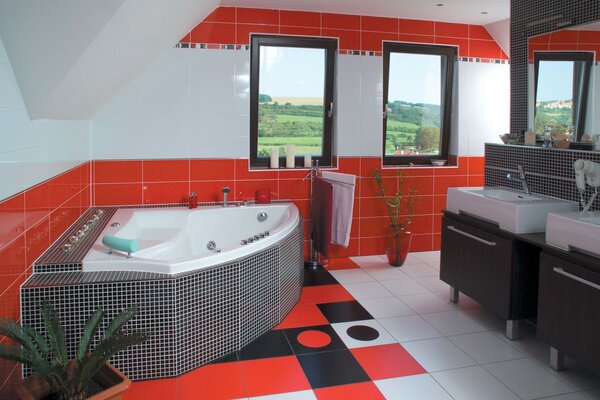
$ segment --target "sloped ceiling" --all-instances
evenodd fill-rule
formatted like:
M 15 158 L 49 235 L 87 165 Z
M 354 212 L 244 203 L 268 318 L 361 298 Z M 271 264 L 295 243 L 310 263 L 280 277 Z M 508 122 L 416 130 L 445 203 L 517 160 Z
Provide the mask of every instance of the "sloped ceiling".
M 219 0 L 18 0 L 0 0 L 0 36 L 5 46 L 31 119 L 89 119 L 112 98 L 145 67 L 180 39 L 219 5 Z

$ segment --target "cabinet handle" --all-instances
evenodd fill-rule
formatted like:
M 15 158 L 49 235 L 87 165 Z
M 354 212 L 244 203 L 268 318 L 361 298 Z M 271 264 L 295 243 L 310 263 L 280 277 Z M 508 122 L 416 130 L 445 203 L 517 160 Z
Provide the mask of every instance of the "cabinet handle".
M 577 281 L 591 287 L 595 289 L 600 290 L 600 285 L 597 284 L 589 281 L 577 276 L 567 272 L 562 268 L 560 267 L 555 267 L 554 266 L 553 271 L 564 276 Z
M 497 242 L 491 242 L 476 236 L 463 231 L 458 229 L 453 226 L 449 225 L 448 227 L 447 225 L 447 229 L 455 232 L 459 234 L 467 237 L 484 244 L 488 246 L 495 246 Z

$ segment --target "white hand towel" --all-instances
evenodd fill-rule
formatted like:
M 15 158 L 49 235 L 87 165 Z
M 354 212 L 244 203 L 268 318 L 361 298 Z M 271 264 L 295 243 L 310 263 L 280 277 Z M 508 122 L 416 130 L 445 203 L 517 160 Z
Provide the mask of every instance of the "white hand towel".
M 354 194 L 356 177 L 355 175 L 323 171 L 322 178 L 330 182 L 333 187 L 333 202 L 332 228 L 331 243 L 347 247 L 349 243 L 352 220 L 354 200 Z

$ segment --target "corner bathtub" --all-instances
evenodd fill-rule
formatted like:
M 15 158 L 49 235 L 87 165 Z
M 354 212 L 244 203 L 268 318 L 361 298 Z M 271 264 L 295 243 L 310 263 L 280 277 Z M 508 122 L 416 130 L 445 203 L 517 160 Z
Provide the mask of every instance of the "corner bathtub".
M 101 307 L 111 318 L 126 307 L 138 306 L 141 312 L 127 325 L 152 334 L 148 341 L 120 352 L 111 359 L 111 363 L 133 380 L 166 378 L 178 376 L 219 358 L 239 350 L 281 322 L 299 300 L 303 281 L 303 219 L 292 203 L 225 207 L 211 206 L 190 210 L 186 208 L 105 208 L 103 224 L 107 221 L 97 238 L 89 238 L 93 245 L 82 264 L 70 264 L 65 267 L 80 266 L 80 270 L 62 269 L 63 265 L 54 271 L 33 273 L 21 287 L 21 314 L 23 324 L 43 326 L 40 305 L 43 300 L 53 304 L 66 325 L 69 356 L 73 356 L 87 319 L 96 307 Z M 114 250 L 110 255 L 100 240 L 105 233 L 140 240 L 140 250 L 133 253 L 131 258 Z M 98 208 L 93 208 L 72 226 L 76 229 L 88 220 Z M 240 241 L 259 234 L 259 240 L 243 245 Z M 220 252 L 208 250 L 206 244 L 213 240 Z M 62 254 L 62 243 L 60 239 L 53 247 Z M 259 213 L 266 213 L 267 219 L 262 222 L 258 221 Z M 265 231 L 270 231 L 268 236 L 260 238 Z
M 129 271 L 150 272 L 173 275 L 192 271 L 227 262 L 264 249 L 276 243 L 290 233 L 299 221 L 299 210 L 292 204 L 247 205 L 225 207 L 218 206 L 202 207 L 194 209 L 170 208 L 118 209 L 83 260 L 83 271 Z M 125 239 L 135 239 L 139 241 L 140 248 L 129 257 L 120 251 L 111 251 L 102 244 L 102 238 L 108 234 Z

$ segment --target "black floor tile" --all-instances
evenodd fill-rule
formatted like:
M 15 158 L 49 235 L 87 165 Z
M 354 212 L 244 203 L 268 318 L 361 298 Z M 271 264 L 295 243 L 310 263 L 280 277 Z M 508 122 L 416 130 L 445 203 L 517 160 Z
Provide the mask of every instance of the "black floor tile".
M 330 325 L 320 325 L 318 326 L 284 329 L 284 331 L 295 354 L 303 354 L 336 350 L 347 349 L 347 348 L 335 331 Z M 306 331 L 318 331 L 323 332 L 331 338 L 331 342 L 327 345 L 322 347 L 310 347 L 302 344 L 297 340 L 298 335 Z
M 316 267 L 318 268 L 311 268 L 305 267 L 304 272 L 304 286 L 312 286 L 323 285 L 338 284 L 338 281 L 326 270 L 321 266 Z
M 219 358 L 209 363 L 210 364 L 226 363 L 239 361 L 238 352 L 233 352 L 229 354 Z
M 266 358 L 288 356 L 294 354 L 286 336 L 281 330 L 272 330 L 263 335 L 262 336 L 246 346 L 238 352 L 240 361 L 246 360 Z
M 317 306 L 330 323 L 335 323 L 353 321 L 373 319 L 372 315 L 357 301 L 347 301 L 343 302 L 340 302 L 317 304 Z
M 297 356 L 299 362 L 313 389 L 339 385 L 349 384 L 369 381 L 370 379 L 349 350 L 341 350 L 335 351 L 309 354 Z

